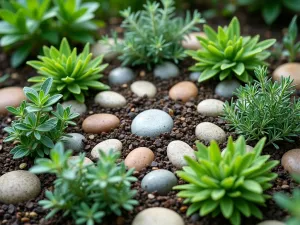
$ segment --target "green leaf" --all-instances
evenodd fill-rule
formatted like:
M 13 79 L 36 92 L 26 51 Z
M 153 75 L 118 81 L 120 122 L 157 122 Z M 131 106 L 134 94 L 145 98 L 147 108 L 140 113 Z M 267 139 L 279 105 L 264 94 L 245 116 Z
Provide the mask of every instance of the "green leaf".
M 42 136 L 41 137 L 41 141 L 43 144 L 44 145 L 49 148 L 53 148 L 54 146 L 54 144 L 52 140 L 48 137 L 44 135 Z
M 55 118 L 50 118 L 50 119 L 46 121 L 37 127 L 36 130 L 43 132 L 46 132 L 51 130 L 56 127 L 57 121 L 57 119 Z
M 219 70 L 213 70 L 207 69 L 202 72 L 200 77 L 199 78 L 198 82 L 202 82 L 207 80 L 213 77 L 219 73 Z
M 222 199 L 226 192 L 224 189 L 218 189 L 213 191 L 212 191 L 211 195 L 212 199 L 216 201 Z
M 226 197 L 222 199 L 221 198 L 220 205 L 221 211 L 224 217 L 228 219 L 229 218 L 231 217 L 233 212 L 234 207 L 234 203 L 231 198 Z
M 233 69 L 234 72 L 239 76 L 243 74 L 245 70 L 245 68 L 244 63 L 241 62 L 237 64 Z
M 243 186 L 245 189 L 253 192 L 258 194 L 262 194 L 263 190 L 260 184 L 257 182 L 253 180 L 245 180 Z
M 12 25 L 15 25 L 16 21 L 16 17 L 14 13 L 8 10 L 4 9 L 0 9 L 0 14 L 1 18 Z
M 59 51 L 67 57 L 71 54 L 71 50 L 68 42 L 66 38 L 63 38 L 63 39 L 60 45 Z
M 49 92 L 51 88 L 53 81 L 53 79 L 52 78 L 48 78 L 42 83 L 41 88 L 41 90 L 43 90 L 45 95 L 47 95 Z
M 69 91 L 72 93 L 76 94 L 80 94 L 81 92 L 80 86 L 78 84 L 72 83 L 71 84 L 67 84 L 69 85 L 67 86 Z
M 203 204 L 200 211 L 200 215 L 203 216 L 204 216 L 210 213 L 217 208 L 218 204 L 218 202 L 216 201 L 210 200 L 206 200 Z
M 1 38 L 0 45 L 3 47 L 8 46 L 17 42 L 23 39 L 23 35 L 19 35 L 14 34 L 10 35 L 5 35 Z
M 268 25 L 272 24 L 277 18 L 279 15 L 281 11 L 280 3 L 279 2 L 275 2 L 271 4 L 264 4 L 262 11 L 262 14 L 265 21 Z
M 15 68 L 21 65 L 26 59 L 30 53 L 32 48 L 32 45 L 30 44 L 23 44 L 22 46 L 15 51 L 14 52 L 11 57 L 11 64 L 13 68 Z

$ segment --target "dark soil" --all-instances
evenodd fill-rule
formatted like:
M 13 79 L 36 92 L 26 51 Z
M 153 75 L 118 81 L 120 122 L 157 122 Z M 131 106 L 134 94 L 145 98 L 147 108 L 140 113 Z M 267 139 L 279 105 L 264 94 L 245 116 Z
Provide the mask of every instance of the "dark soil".
M 185 215 L 187 208 L 182 199 L 178 198 L 175 191 L 170 192 L 167 196 L 159 196 L 154 193 L 150 195 L 141 189 L 141 179 L 152 170 L 159 169 L 167 169 L 175 173 L 176 169 L 168 160 L 166 152 L 167 145 L 174 140 L 181 140 L 187 143 L 195 149 L 196 138 L 194 133 L 196 125 L 203 121 L 213 122 L 225 130 L 228 135 L 237 136 L 228 129 L 223 119 L 202 116 L 197 113 L 196 106 L 201 100 L 212 98 L 227 100 L 213 94 L 217 82 L 198 84 L 199 92 L 197 98 L 186 103 L 170 100 L 168 96 L 169 89 L 179 81 L 188 80 L 189 72 L 187 68 L 194 62 L 187 60 L 179 65 L 181 76 L 167 81 L 162 81 L 158 79 L 154 79 L 152 73 L 139 68 L 135 70 L 138 80 L 147 80 L 152 82 L 156 85 L 158 92 L 154 99 L 136 97 L 130 90 L 128 85 L 111 89 L 121 94 L 127 99 L 127 105 L 120 109 L 104 109 L 93 103 L 93 97 L 97 93 L 92 93 L 87 100 L 88 112 L 77 120 L 78 126 L 70 127 L 68 132 L 78 132 L 84 134 L 87 140 L 85 150 L 86 154 L 90 159 L 90 152 L 95 145 L 104 140 L 111 138 L 119 139 L 122 143 L 123 147 L 121 159 L 125 159 L 129 152 L 135 148 L 143 146 L 150 148 L 155 154 L 155 160 L 150 167 L 134 174 L 139 180 L 133 184 L 133 188 L 139 190 L 136 198 L 140 204 L 130 213 L 125 212 L 122 217 L 115 217 L 107 218 L 105 225 L 129 225 L 137 213 L 149 207 L 164 207 L 172 209 L 177 212 L 184 218 L 186 225 L 226 225 L 230 223 L 220 217 L 216 218 L 193 216 L 189 218 Z M 21 204 L 11 205 L 0 204 L 0 224 L 10 224 L 14 225 L 23 224 L 74 224 L 70 218 L 63 218 L 60 214 L 47 221 L 44 219 L 47 212 L 36 203 L 44 197 L 44 191 L 53 189 L 54 176 L 46 174 L 47 175 L 39 175 L 42 185 L 42 191 L 36 199 Z M 171 115 L 174 121 L 174 127 L 171 133 L 163 134 L 156 138 L 149 138 L 141 137 L 131 134 L 130 129 L 131 122 L 136 115 L 144 110 L 153 108 L 163 110 Z M 9 152 L 12 148 L 13 144 L 3 143 L 3 139 L 6 135 L 3 130 L 4 127 L 9 126 L 13 118 L 9 116 L 1 117 L 0 118 L 0 176 L 10 171 L 18 170 L 21 163 L 27 163 L 26 170 L 30 168 L 34 162 L 29 158 L 14 160 Z M 116 115 L 121 121 L 120 127 L 109 133 L 97 134 L 85 134 L 80 127 L 83 121 L 88 115 L 105 112 Z M 8 56 L 2 53 L 0 57 L 0 68 L 2 73 L 10 73 L 14 75 L 3 86 L 17 85 L 21 86 L 28 85 L 26 81 L 28 77 L 33 75 L 34 71 L 26 66 L 18 70 L 10 69 L 7 62 Z M 291 192 L 295 184 L 279 164 L 274 170 L 279 175 L 272 188 L 267 192 L 271 195 L 278 191 Z M 280 149 L 278 150 L 271 146 L 265 148 L 264 153 L 271 155 L 271 159 L 279 160 L 286 151 L 300 146 L 300 139 L 296 138 L 295 143 L 279 143 Z M 271 219 L 284 220 L 287 214 L 276 205 L 273 200 L 269 200 L 262 210 L 265 219 Z M 244 26 L 245 33 L 252 34 L 260 33 L 264 37 L 281 37 L 281 30 L 271 31 L 260 27 L 251 30 L 249 26 Z M 103 81 L 107 83 L 107 75 L 111 69 L 119 65 L 118 61 L 113 63 L 106 69 Z M 255 225 L 259 220 L 243 218 L 242 225 Z M 283 61 L 274 61 L 271 66 L 271 70 Z M 225 147 L 226 143 L 222 143 L 221 148 Z M 254 146 L 255 143 L 248 143 Z

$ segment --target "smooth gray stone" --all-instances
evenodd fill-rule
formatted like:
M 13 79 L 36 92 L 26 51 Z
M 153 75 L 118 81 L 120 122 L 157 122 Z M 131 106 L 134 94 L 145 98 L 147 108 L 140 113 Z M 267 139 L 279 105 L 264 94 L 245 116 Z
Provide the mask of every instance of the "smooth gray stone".
M 66 135 L 70 135 L 72 137 L 63 137 L 62 140 L 64 144 L 65 149 L 72 149 L 74 151 L 82 151 L 84 149 L 84 145 L 83 140 L 85 140 L 85 138 L 82 134 L 78 133 L 69 133 Z
M 154 68 L 154 75 L 155 77 L 159 77 L 161 79 L 169 79 L 175 77 L 177 77 L 179 75 L 179 71 L 178 67 L 174 64 L 170 62 L 165 62 L 165 63 L 158 65 Z
M 192 81 L 198 81 L 199 78 L 201 74 L 201 72 L 193 72 L 189 75 L 189 79 Z
M 71 100 L 69 101 L 64 102 L 63 101 L 62 106 L 65 108 L 69 106 L 71 106 L 71 112 L 74 113 L 79 113 L 80 115 L 86 112 L 87 110 L 87 106 L 83 103 L 81 103 L 75 100 Z
M 161 110 L 155 109 L 151 109 L 142 112 L 136 116 L 132 122 L 131 127 L 131 132 L 139 136 L 151 137 L 155 137 L 163 133 L 169 132 L 172 130 L 173 126 L 173 121 L 170 115 L 165 112 Z
M 222 81 L 216 86 L 215 91 L 215 93 L 220 96 L 227 98 L 230 98 L 234 96 L 234 93 L 236 90 L 241 84 L 236 80 L 224 80 L 226 81 Z
M 142 181 L 141 185 L 143 189 L 150 193 L 155 191 L 160 195 L 167 195 L 177 183 L 177 179 L 175 175 L 171 172 L 167 170 L 162 169 L 158 169 L 150 172 L 142 179 Z
M 111 85 L 120 85 L 129 83 L 133 80 L 135 76 L 133 71 L 130 68 L 126 67 L 118 67 L 114 69 L 113 69 L 109 74 L 108 78 Z

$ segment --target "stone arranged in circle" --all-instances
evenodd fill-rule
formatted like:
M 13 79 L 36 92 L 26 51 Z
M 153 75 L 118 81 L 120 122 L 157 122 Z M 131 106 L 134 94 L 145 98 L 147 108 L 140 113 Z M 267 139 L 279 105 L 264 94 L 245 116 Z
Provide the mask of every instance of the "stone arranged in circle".
M 189 79 L 192 81 L 198 81 L 199 77 L 201 76 L 201 72 L 193 72 L 189 75 Z
M 188 81 L 183 81 L 174 85 L 169 91 L 169 95 L 172 100 L 180 100 L 184 102 L 186 102 L 193 98 L 197 97 L 198 93 L 198 89 L 196 85 L 192 82 Z
M 84 149 L 84 145 L 85 146 L 83 141 L 86 140 L 84 136 L 82 134 L 78 133 L 68 133 L 67 136 L 63 137 L 62 140 L 64 144 L 65 149 L 72 149 L 74 151 L 82 151 Z
M 141 187 L 146 191 L 150 193 L 155 192 L 156 192 L 160 195 L 167 195 L 177 183 L 177 179 L 175 175 L 171 172 L 167 170 L 163 169 L 159 169 L 149 172 L 142 180 Z
M 99 157 L 99 151 L 103 151 L 106 155 L 107 154 L 111 151 L 116 152 L 121 152 L 122 148 L 122 142 L 117 139 L 109 139 L 104 141 L 103 141 L 99 143 L 93 148 L 91 152 L 91 156 L 95 159 L 98 159 Z
M 114 45 L 115 43 L 114 39 L 112 38 L 108 38 L 108 44 L 103 43 L 100 41 L 97 42 L 92 46 L 91 51 L 94 57 L 96 57 L 100 55 L 103 55 L 104 60 L 108 61 L 112 61 L 114 59 L 118 56 L 118 52 L 114 51 L 111 47 L 110 45 Z M 119 39 L 116 41 L 120 42 L 123 40 Z
M 139 81 L 135 81 L 135 82 L 131 84 L 130 88 L 133 93 L 140 97 L 142 97 L 146 95 L 147 97 L 151 98 L 155 96 L 157 92 L 157 90 L 156 86 L 152 83 L 147 81 L 142 81 L 143 80 Z
M 22 88 L 18 87 L 8 87 L 0 89 L 0 115 L 3 115 L 8 113 L 8 111 L 6 109 L 7 106 L 11 106 L 16 107 L 20 105 L 23 100 L 26 100 L 26 96 L 25 96 Z
M 216 86 L 215 91 L 216 94 L 222 97 L 229 98 L 233 97 L 234 95 L 234 93 L 239 86 L 240 88 L 240 83 L 236 80 L 224 80 L 226 81 L 222 81 Z
M 125 159 L 125 166 L 127 166 L 129 168 L 135 168 L 136 171 L 139 171 L 145 168 L 151 164 L 154 159 L 154 153 L 148 148 L 144 147 L 140 147 L 133 150 L 129 153 Z
M 205 99 L 199 103 L 197 107 L 197 111 L 201 114 L 205 116 L 209 116 L 216 117 L 222 115 L 223 113 L 224 102 L 221 101 L 216 99 Z
M 158 136 L 163 133 L 169 132 L 172 130 L 173 126 L 173 121 L 170 115 L 165 112 L 161 110 L 155 109 L 151 109 L 142 112 L 136 116 L 132 122 L 131 127 L 131 132 L 139 136 L 150 137 L 154 137 Z
M 188 156 L 192 158 L 192 159 L 196 159 L 195 155 L 195 151 L 186 143 L 182 141 L 179 140 L 175 140 L 175 141 L 170 142 L 168 146 L 167 147 L 167 155 L 172 164 L 176 167 L 180 169 L 184 166 L 188 165 L 187 164 L 184 158 L 186 156 Z
M 88 165 L 94 164 L 92 160 L 86 157 L 84 157 L 83 165 L 87 166 Z M 78 156 L 71 156 L 68 160 L 68 161 L 70 164 L 71 166 L 72 164 L 72 160 L 73 162 L 79 160 L 80 157 Z
M 300 174 L 300 149 L 293 149 L 288 151 L 282 156 L 281 163 L 282 165 L 285 170 L 292 174 L 293 173 Z
M 184 36 L 184 40 L 182 42 L 182 47 L 186 49 L 197 50 L 201 48 L 201 45 L 197 37 L 199 36 L 202 37 L 206 38 L 207 37 L 205 33 L 203 32 L 191 32 L 191 33 Z
M 203 122 L 199 124 L 198 124 L 196 128 L 195 133 L 198 139 L 204 141 L 209 142 L 213 140 L 214 140 L 219 143 L 221 143 L 225 141 L 226 139 L 226 135 L 223 129 L 216 125 L 212 123 L 208 122 Z
M 144 210 L 137 214 L 132 223 L 132 225 L 184 225 L 184 222 L 180 215 L 174 211 L 166 208 L 160 207 L 153 207 Z
M 98 93 L 95 97 L 94 102 L 105 108 L 120 108 L 126 105 L 126 100 L 124 96 L 116 92 L 112 91 L 105 91 Z
M 108 132 L 116 128 L 120 125 L 120 120 L 115 115 L 102 113 L 100 114 L 95 114 L 88 117 L 83 121 L 82 127 L 85 133 L 97 133 Z
M 154 69 L 154 76 L 159 78 L 163 80 L 168 79 L 170 79 L 179 76 L 179 71 L 178 67 L 174 64 L 170 62 L 166 62 L 156 66 Z
M 286 63 L 279 66 L 279 67 L 275 69 L 272 76 L 274 81 L 280 81 L 281 79 L 281 77 L 289 77 L 292 79 L 293 79 L 292 85 L 295 85 L 296 89 L 300 90 L 300 63 Z
M 79 113 L 80 115 L 86 112 L 87 110 L 87 106 L 83 103 L 81 103 L 75 100 L 71 100 L 69 101 L 64 102 L 63 101 L 62 106 L 65 108 L 69 106 L 71 106 L 71 112 L 74 113 Z
M 36 198 L 39 194 L 41 190 L 41 184 L 39 179 L 36 175 L 24 170 L 15 170 L 17 171 L 13 171 L 6 173 L 0 177 L 0 202 L 7 204 L 15 204 L 28 201 L 29 200 Z
M 113 85 L 119 85 L 126 84 L 132 82 L 135 76 L 134 72 L 129 68 L 127 67 L 118 67 L 114 69 L 109 73 L 108 79 L 110 84 Z

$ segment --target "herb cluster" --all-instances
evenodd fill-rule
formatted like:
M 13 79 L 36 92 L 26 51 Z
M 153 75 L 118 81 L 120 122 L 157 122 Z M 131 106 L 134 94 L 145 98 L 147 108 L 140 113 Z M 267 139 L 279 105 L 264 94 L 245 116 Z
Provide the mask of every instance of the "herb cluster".
M 70 125 L 76 125 L 72 120 L 78 116 L 78 114 L 72 113 L 69 107 L 64 108 L 58 103 L 56 107 L 56 111 L 53 111 L 53 106 L 62 98 L 62 94 L 50 95 L 49 93 L 53 81 L 50 77 L 43 83 L 38 91 L 32 88 L 25 87 L 24 92 L 29 102 L 23 101 L 19 107 L 7 107 L 7 110 L 18 118 L 13 121 L 11 127 L 7 127 L 3 129 L 10 135 L 3 141 L 7 142 L 16 141 L 17 145 L 11 150 L 14 159 L 21 158 L 25 156 L 42 157 L 49 154 L 55 143 L 61 139 L 65 134 L 65 129 Z
M 101 151 L 99 160 L 96 165 L 84 165 L 84 153 L 78 159 L 68 160 L 72 153 L 72 150 L 64 151 L 63 144 L 60 142 L 51 150 L 50 159 L 36 159 L 36 165 L 29 170 L 34 173 L 48 173 L 55 174 L 57 178 L 54 185 L 54 192 L 46 191 L 46 195 L 47 199 L 39 202 L 45 209 L 51 209 L 46 218 L 50 218 L 58 212 L 62 211 L 64 216 L 71 215 L 77 224 L 83 224 L 92 225 L 97 223 L 101 223 L 103 217 L 112 214 L 120 216 L 123 209 L 130 211 L 138 202 L 133 199 L 137 191 L 131 190 L 131 183 L 138 179 L 132 176 L 133 168 L 127 171 L 123 162 L 118 165 L 116 164 L 119 154 L 111 152 L 107 155 Z
M 183 167 L 183 171 L 177 172 L 178 176 L 188 183 L 174 187 L 180 191 L 177 196 L 187 199 L 183 202 L 192 204 L 187 211 L 188 216 L 198 211 L 202 217 L 209 214 L 215 217 L 221 214 L 226 218 L 234 225 L 241 225 L 241 215 L 247 217 L 254 216 L 262 220 L 263 216 L 258 206 L 264 206 L 266 199 L 270 197 L 263 192 L 272 186 L 271 181 L 277 177 L 277 174 L 270 172 L 278 163 L 278 161 L 268 161 L 270 155 L 261 155 L 266 138 L 261 139 L 254 148 L 252 152 L 247 152 L 245 140 L 241 135 L 235 143 L 230 136 L 224 155 L 222 155 L 219 146 L 213 140 L 208 148 L 201 143 L 197 143 L 196 161 L 186 155 L 185 159 L 189 166 Z
M 279 147 L 275 142 L 283 140 L 290 142 L 293 142 L 292 138 L 298 136 L 300 131 L 300 126 L 299 122 L 300 118 L 300 101 L 295 99 L 291 102 L 291 96 L 295 91 L 290 78 L 284 78 L 282 77 L 280 82 L 273 82 L 267 75 L 267 67 L 259 67 L 254 71 L 258 80 L 251 84 L 239 88 L 236 92 L 238 98 L 236 101 L 226 102 L 224 108 L 224 118 L 235 131 L 237 134 L 244 135 L 249 140 L 258 140 L 263 137 L 267 137 L 267 145 L 272 144 L 278 149 Z

